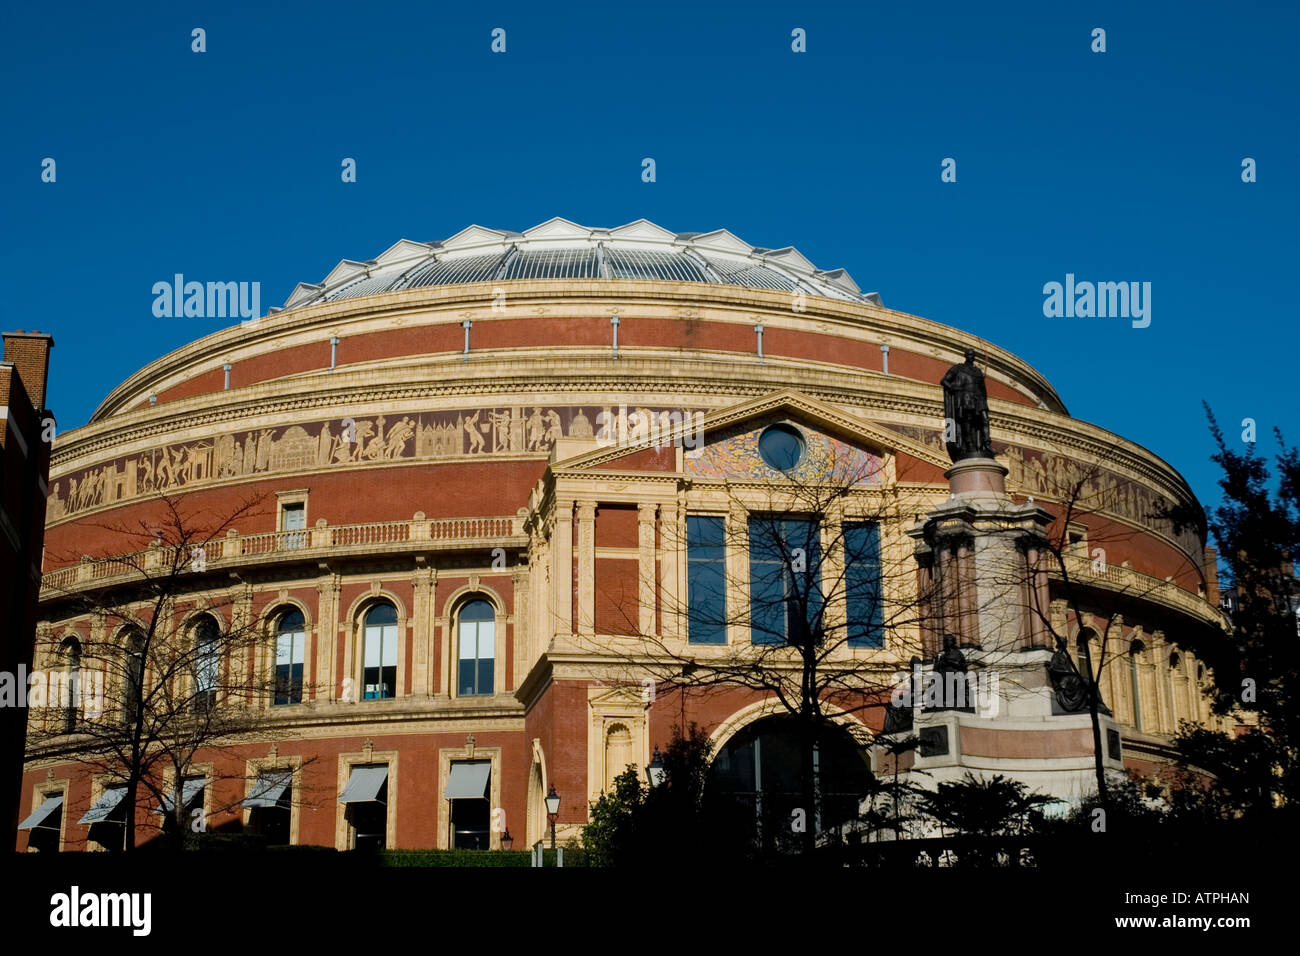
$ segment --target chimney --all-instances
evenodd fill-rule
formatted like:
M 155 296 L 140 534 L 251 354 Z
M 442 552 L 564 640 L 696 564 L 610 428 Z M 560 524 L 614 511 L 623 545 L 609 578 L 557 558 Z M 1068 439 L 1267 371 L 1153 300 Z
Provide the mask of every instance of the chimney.
M 55 345 L 52 336 L 44 333 L 19 331 L 2 333 L 4 360 L 13 364 L 35 410 L 44 411 L 50 349 Z
M 1217 563 L 1218 559 L 1217 550 L 1211 546 L 1205 546 L 1204 551 L 1204 561 L 1203 568 L 1206 580 L 1206 599 L 1215 606 L 1219 605 L 1220 594 Z

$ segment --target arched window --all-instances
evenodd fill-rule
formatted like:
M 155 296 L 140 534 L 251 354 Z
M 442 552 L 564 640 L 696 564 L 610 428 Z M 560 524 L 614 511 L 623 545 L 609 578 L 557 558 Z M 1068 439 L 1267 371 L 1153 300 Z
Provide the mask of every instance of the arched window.
M 481 599 L 474 599 L 463 605 L 458 613 L 458 695 L 484 695 L 494 693 L 495 615 L 492 605 Z
M 127 724 L 133 723 L 139 716 L 144 694 L 145 657 L 144 652 L 145 636 L 138 628 L 131 627 L 123 631 L 120 637 L 122 646 L 123 664 L 122 670 L 123 684 L 121 697 L 123 722 Z
M 80 642 L 75 637 L 69 637 L 61 643 L 59 652 L 64 668 L 62 684 L 56 699 L 50 703 L 62 708 L 64 717 L 64 733 L 71 733 L 76 730 L 81 688 L 81 667 L 82 651 Z
M 195 684 L 195 708 L 200 712 L 206 712 L 212 709 L 216 702 L 219 671 L 219 655 L 220 627 L 211 616 L 206 614 L 200 617 L 194 628 L 195 638 L 194 676 Z
M 305 623 L 303 614 L 297 608 L 289 608 L 280 613 L 275 623 L 276 646 L 274 705 L 296 704 L 302 701 L 303 678 L 305 649 Z
M 363 683 L 364 699 L 386 699 L 396 697 L 397 642 L 398 634 L 396 609 L 391 603 L 383 602 L 374 605 L 366 612 L 364 623 Z

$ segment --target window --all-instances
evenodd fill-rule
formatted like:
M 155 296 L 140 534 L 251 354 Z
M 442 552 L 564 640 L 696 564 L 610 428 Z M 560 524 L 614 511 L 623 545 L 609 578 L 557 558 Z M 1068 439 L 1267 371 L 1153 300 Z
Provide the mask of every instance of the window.
M 306 511 L 304 502 L 282 504 L 281 510 L 281 530 L 285 532 L 293 532 L 282 536 L 282 546 L 286 548 L 300 548 L 304 546 L 306 538 Z
M 770 426 L 763 431 L 758 440 L 758 451 L 764 462 L 774 469 L 781 471 L 789 471 L 795 468 L 804 457 L 806 446 L 802 435 L 794 428 L 787 425 L 780 424 Z
M 64 640 L 60 647 L 60 656 L 64 665 L 64 672 L 62 684 L 55 699 L 50 701 L 52 705 L 61 707 L 63 711 L 63 732 L 72 733 L 77 729 L 78 709 L 81 693 L 81 664 L 82 652 L 80 642 L 71 637 Z
M 179 789 L 183 818 L 188 824 L 200 816 L 203 808 L 206 780 L 204 776 L 185 777 L 179 788 L 173 787 L 172 792 L 163 797 L 162 805 L 157 812 L 164 814 L 164 830 L 170 830 L 176 825 L 173 814 L 173 807 L 177 789 Z
M 37 795 L 32 813 L 18 825 L 18 830 L 28 830 L 28 852 L 58 852 L 62 827 L 64 796 L 63 791 L 46 793 Z
M 881 648 L 884 644 L 881 569 L 878 524 L 865 522 L 850 522 L 843 526 L 845 554 L 845 585 L 847 620 L 847 644 L 857 647 Z
M 491 761 L 453 761 L 450 766 L 450 774 L 445 796 L 451 803 L 450 823 L 452 848 L 488 850 L 490 845 L 490 801 Z
M 751 606 L 750 611 L 751 639 L 754 644 L 805 643 L 820 639 L 822 603 L 820 579 L 820 550 L 818 525 L 812 520 L 799 518 L 751 517 L 749 521 Z
M 126 817 L 128 806 L 125 800 L 127 789 L 126 785 L 111 785 L 104 788 L 100 796 L 78 822 L 89 827 L 88 839 L 113 852 L 122 850 L 124 841 Z
M 302 700 L 305 636 L 304 617 L 298 609 L 290 609 L 281 614 L 276 623 L 276 649 L 274 705 L 297 704 Z
M 261 770 L 249 795 L 243 802 L 243 807 L 250 809 L 249 824 L 251 831 L 262 837 L 267 845 L 290 845 L 290 832 L 293 770 L 288 769 Z
M 195 626 L 195 648 L 194 681 L 195 690 L 194 705 L 197 712 L 205 713 L 211 710 L 216 702 L 219 667 L 219 651 L 220 629 L 216 621 L 209 615 L 202 615 Z
M 338 801 L 346 805 L 345 817 L 350 827 L 350 845 L 352 849 L 372 851 L 386 849 L 388 807 L 387 802 L 388 764 L 352 765 L 347 785 Z
M 391 604 L 384 602 L 375 605 L 366 613 L 364 627 L 364 666 L 363 679 L 364 699 L 385 699 L 396 697 L 397 638 L 398 634 L 396 608 Z
M 458 695 L 484 695 L 493 693 L 495 645 L 495 615 L 492 605 L 480 598 L 468 602 L 460 610 L 458 617 L 458 644 L 459 650 Z
M 709 644 L 722 644 L 726 642 L 725 601 L 725 564 L 724 519 L 719 517 L 687 515 L 688 616 L 688 639 L 690 643 Z
M 129 628 L 122 633 L 123 675 L 124 685 L 122 697 L 123 706 L 122 711 L 123 724 L 131 724 L 137 719 L 144 696 L 143 688 L 145 665 L 143 648 L 146 637 L 137 629 Z

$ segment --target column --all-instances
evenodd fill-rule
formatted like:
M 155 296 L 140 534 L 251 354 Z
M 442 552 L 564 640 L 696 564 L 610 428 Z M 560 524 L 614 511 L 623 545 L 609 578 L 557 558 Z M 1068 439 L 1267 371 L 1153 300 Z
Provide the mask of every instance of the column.
M 649 504 L 638 504 L 638 589 L 639 631 L 643 636 L 655 633 L 656 607 L 656 566 L 655 525 L 657 505 Z
M 595 558 L 594 531 L 596 512 L 596 502 L 582 501 L 577 504 L 577 614 L 576 629 L 579 634 L 590 635 L 594 633 L 594 592 Z
M 552 585 L 551 616 L 552 624 L 547 630 L 548 634 L 568 636 L 573 633 L 573 539 L 572 502 L 558 501 L 556 505 L 554 528 L 551 541 L 551 581 Z
M 336 654 L 338 631 L 338 606 L 341 590 L 341 580 L 338 575 L 328 573 L 317 579 L 318 602 L 315 631 L 316 635 L 315 663 L 312 681 L 311 699 L 334 700 L 338 698 L 341 691 L 335 680 Z
M 412 695 L 429 696 L 433 694 L 435 669 L 434 662 L 434 602 L 436 571 L 431 568 L 418 568 L 411 580 L 413 589 L 412 614 Z

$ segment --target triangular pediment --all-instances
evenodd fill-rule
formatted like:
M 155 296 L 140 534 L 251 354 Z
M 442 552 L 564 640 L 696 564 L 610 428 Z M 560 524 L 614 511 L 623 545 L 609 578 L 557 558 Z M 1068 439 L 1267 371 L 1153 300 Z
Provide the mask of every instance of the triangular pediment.
M 401 239 L 378 256 L 375 261 L 382 265 L 390 265 L 415 260 L 426 257 L 432 254 L 432 247 L 426 244 L 404 239 Z
M 470 248 L 490 244 L 499 244 L 507 238 L 507 234 L 502 231 L 488 229 L 477 225 L 471 225 L 443 242 L 442 249 L 449 251 L 455 249 Z
M 692 245 L 697 249 L 747 257 L 753 252 L 753 247 L 728 231 L 724 229 L 695 236 L 692 241 Z
M 641 219 L 612 229 L 608 232 L 611 238 L 645 241 L 657 241 L 667 244 L 672 242 L 675 238 L 675 234 L 645 219 Z
M 547 221 L 523 231 L 524 238 L 529 240 L 550 239 L 589 239 L 593 231 L 588 228 L 559 217 L 555 217 Z
M 792 390 L 784 390 L 706 414 L 678 416 L 679 422 L 662 423 L 642 434 L 637 421 L 625 430 L 626 439 L 618 440 L 618 430 L 609 427 L 602 439 L 607 445 L 551 465 L 554 473 L 641 471 L 664 471 L 662 466 L 647 468 L 647 463 L 661 463 L 664 453 L 679 444 L 683 449 L 684 473 L 702 478 L 717 477 L 718 469 L 730 469 L 730 477 L 762 479 L 766 466 L 755 460 L 756 435 L 773 423 L 788 423 L 826 454 L 839 457 L 854 475 L 871 475 L 877 470 L 869 459 L 873 456 L 882 460 L 900 453 L 944 470 L 950 463 L 925 445 L 875 423 Z
M 332 287 L 367 273 L 369 267 L 366 263 L 350 260 L 341 260 L 331 272 L 323 279 L 323 284 L 327 287 Z

